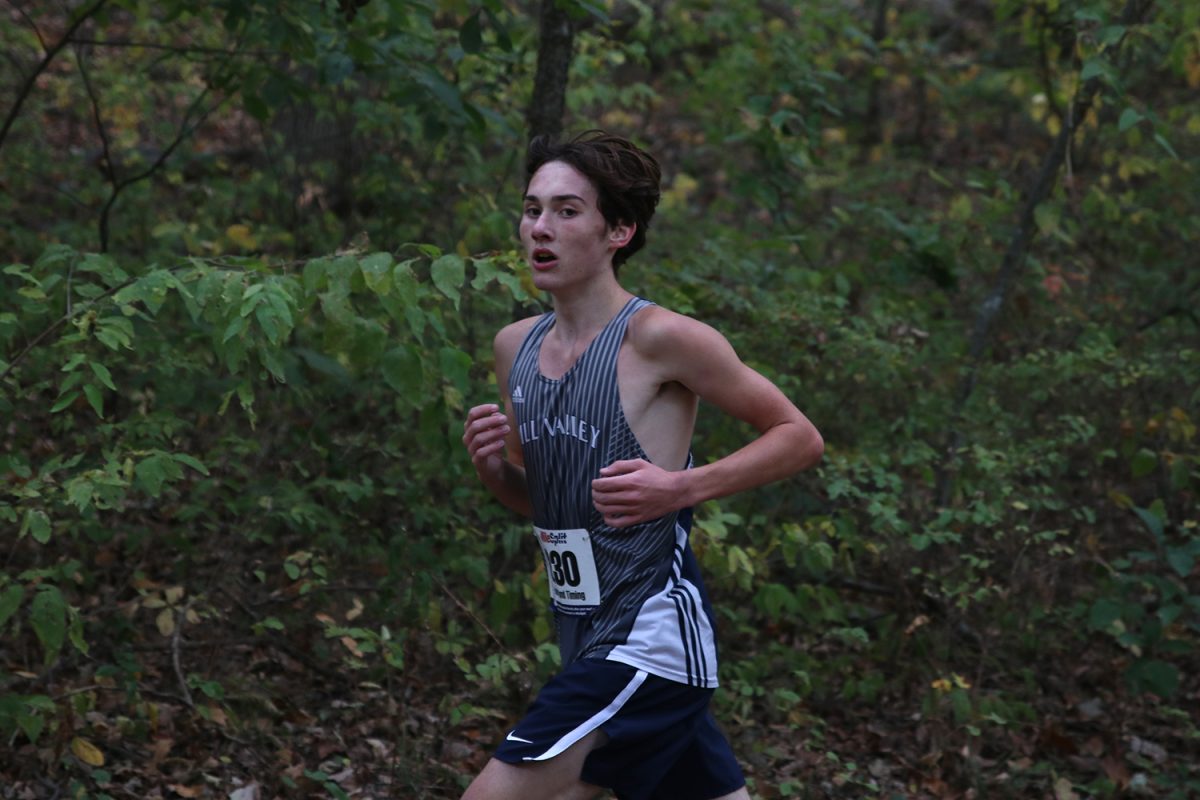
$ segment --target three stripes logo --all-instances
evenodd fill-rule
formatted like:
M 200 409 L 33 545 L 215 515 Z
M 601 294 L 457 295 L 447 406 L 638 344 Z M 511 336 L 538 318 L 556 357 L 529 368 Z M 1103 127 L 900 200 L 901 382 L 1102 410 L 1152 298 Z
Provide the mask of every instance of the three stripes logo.
M 519 385 L 514 388 L 512 395 L 512 402 L 515 404 L 526 402 L 522 388 Z

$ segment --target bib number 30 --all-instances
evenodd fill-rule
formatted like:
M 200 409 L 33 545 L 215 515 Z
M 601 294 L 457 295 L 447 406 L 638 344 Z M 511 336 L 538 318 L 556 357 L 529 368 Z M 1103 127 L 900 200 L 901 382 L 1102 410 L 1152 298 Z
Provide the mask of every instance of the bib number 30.
M 535 533 L 542 551 L 547 572 L 551 600 L 561 607 L 578 608 L 600 605 L 600 590 L 590 532 L 585 529 L 554 530 L 535 527 Z

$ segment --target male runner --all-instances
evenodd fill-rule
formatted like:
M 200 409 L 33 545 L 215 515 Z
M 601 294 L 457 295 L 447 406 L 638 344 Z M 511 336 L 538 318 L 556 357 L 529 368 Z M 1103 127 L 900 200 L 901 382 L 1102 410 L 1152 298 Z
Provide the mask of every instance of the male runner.
M 816 429 L 773 383 L 741 362 L 725 338 L 709 326 L 633 296 L 618 283 L 617 268 L 642 246 L 659 197 L 660 171 L 656 160 L 625 139 L 595 130 L 564 143 L 535 138 L 529 149 L 520 238 L 537 287 L 551 294 L 554 312 L 509 324 L 494 337 L 495 367 L 504 405 L 482 404 L 469 410 L 462 438 L 481 480 L 499 500 L 532 520 L 547 569 L 563 664 L 464 795 L 464 800 L 536 800 L 592 797 L 604 786 L 623 800 L 702 800 L 749 797 L 738 764 L 707 708 L 718 678 L 713 618 L 687 538 L 693 505 L 787 477 L 818 462 L 824 446 Z M 692 467 L 690 446 L 699 398 L 752 425 L 760 433 L 752 442 L 713 463 Z

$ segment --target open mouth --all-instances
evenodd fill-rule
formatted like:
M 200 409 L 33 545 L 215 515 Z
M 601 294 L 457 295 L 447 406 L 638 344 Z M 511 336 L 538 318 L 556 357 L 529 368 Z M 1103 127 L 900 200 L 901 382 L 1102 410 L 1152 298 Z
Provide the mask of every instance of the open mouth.
M 537 249 L 532 254 L 532 259 L 535 266 L 542 267 L 548 266 L 555 262 L 557 258 L 553 252 L 546 249 Z

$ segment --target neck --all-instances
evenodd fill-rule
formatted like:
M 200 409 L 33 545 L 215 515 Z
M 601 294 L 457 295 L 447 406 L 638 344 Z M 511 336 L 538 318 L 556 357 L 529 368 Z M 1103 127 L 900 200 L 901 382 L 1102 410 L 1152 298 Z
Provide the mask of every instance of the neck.
M 633 295 L 618 284 L 615 277 L 610 271 L 605 277 L 588 286 L 572 291 L 557 292 L 552 295 L 556 318 L 555 327 L 562 338 L 570 339 L 595 333 L 614 317 Z

